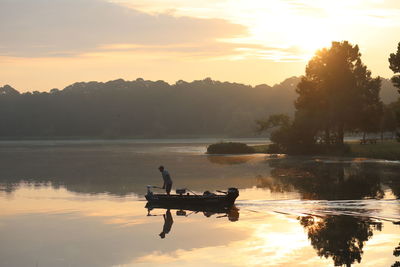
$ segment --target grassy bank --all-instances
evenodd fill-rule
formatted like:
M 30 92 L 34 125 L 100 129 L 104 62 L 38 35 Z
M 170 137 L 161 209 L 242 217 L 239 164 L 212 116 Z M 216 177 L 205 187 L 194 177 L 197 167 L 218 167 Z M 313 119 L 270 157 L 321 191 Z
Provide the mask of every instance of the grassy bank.
M 254 149 L 255 153 L 268 153 L 268 149 L 269 145 L 252 145 L 253 149 Z
M 395 141 L 383 141 L 376 144 L 371 144 L 363 145 L 356 143 L 347 143 L 350 147 L 350 156 L 357 157 L 374 158 L 379 159 L 396 160 L 400 160 L 400 143 Z
M 345 153 L 340 154 L 341 156 L 356 157 L 370 158 L 392 160 L 400 160 L 400 142 L 394 141 L 387 141 L 379 142 L 375 144 L 368 144 L 362 145 L 356 142 L 352 142 L 346 143 L 349 147 L 349 151 Z M 253 147 L 256 153 L 267 153 L 269 145 L 256 145 L 251 147 Z M 336 150 L 335 153 L 327 153 L 323 155 L 328 155 L 337 156 L 339 155 Z

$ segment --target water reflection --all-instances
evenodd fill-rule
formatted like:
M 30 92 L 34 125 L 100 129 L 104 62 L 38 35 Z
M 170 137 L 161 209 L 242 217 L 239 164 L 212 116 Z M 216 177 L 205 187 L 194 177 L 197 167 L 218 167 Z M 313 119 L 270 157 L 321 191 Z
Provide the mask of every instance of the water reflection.
M 171 213 L 170 210 L 176 210 L 176 215 L 181 216 L 188 217 L 194 214 L 202 213 L 205 217 L 209 218 L 214 215 L 216 215 L 216 218 L 228 218 L 229 221 L 234 222 L 238 221 L 240 216 L 239 209 L 235 205 L 231 207 L 227 208 L 221 207 L 206 207 L 202 208 L 198 206 L 192 208 L 188 207 L 182 208 L 166 208 L 158 206 L 149 205 L 148 202 L 146 206 L 147 210 L 147 216 L 161 216 L 157 215 L 151 214 L 153 210 L 163 209 L 167 212 L 163 215 L 164 219 L 169 217 Z M 172 217 L 169 219 L 172 220 Z M 168 217 L 167 215 L 168 212 Z
M 205 155 L 197 153 L 191 153 L 193 146 L 197 147 L 200 145 L 174 144 L 139 144 L 135 143 L 121 144 L 117 143 L 73 145 L 49 145 L 45 143 L 32 146 L 0 146 L 0 190 L 5 193 L 12 193 L 19 187 L 21 183 L 42 186 L 50 185 L 55 189 L 63 187 L 72 192 L 87 194 L 101 194 L 106 193 L 114 195 L 123 196 L 132 194 L 143 195 L 147 184 L 160 185 L 159 174 L 156 168 L 162 164 L 168 167 L 174 174 L 174 184 L 192 189 L 201 192 L 207 190 L 224 189 L 234 185 L 240 188 L 247 188 L 254 185 L 255 170 L 252 165 L 242 164 L 232 166 L 210 162 Z M 268 166 L 260 165 L 257 171 L 268 174 Z
M 66 146 L 0 147 L 0 236 L 0 258 L 5 266 L 64 266 L 152 266 L 160 264 L 167 266 L 185 265 L 242 266 L 320 266 L 364 264 L 372 266 L 399 266 L 399 226 L 393 223 L 400 219 L 400 192 L 400 164 L 349 159 L 345 160 L 314 158 L 266 158 L 262 156 L 208 156 L 190 152 L 194 148 L 187 145 L 108 144 L 104 145 Z M 234 185 L 242 190 L 235 208 L 228 210 L 196 210 L 179 207 L 147 207 L 149 216 L 145 216 L 144 201 L 145 185 L 160 182 L 156 167 L 162 163 L 174 171 L 174 183 L 198 191 L 224 189 Z
M 372 266 L 390 266 L 396 259 L 390 256 L 398 243 L 398 226 L 384 221 L 386 232 L 382 233 L 373 219 L 355 216 L 302 216 L 307 219 L 294 217 L 293 214 L 283 215 L 276 213 L 269 207 L 250 207 L 240 204 L 240 221 L 238 209 L 219 213 L 211 210 L 197 211 L 169 209 L 173 224 L 168 220 L 168 209 L 153 208 L 149 214 L 161 216 L 145 216 L 144 202 L 136 198 L 122 198 L 105 195 L 82 195 L 69 192 L 65 189 L 55 190 L 50 187 L 36 189 L 24 186 L 11 199 L 0 201 L 0 220 L 2 240 L 0 244 L 0 257 L 5 266 L 29 266 L 38 262 L 38 266 L 134 266 L 139 265 L 152 266 L 160 264 L 168 266 L 184 265 L 241 266 L 297 266 L 302 263 L 307 266 L 331 266 L 336 257 L 343 262 L 358 262 L 357 255 L 363 258 L 361 263 L 368 263 Z M 162 243 L 159 235 L 161 231 L 166 233 Z M 323 204 L 312 204 L 325 210 Z M 375 259 L 381 259 L 380 263 L 373 264 Z M 368 216 L 368 208 L 363 212 Z M 16 251 L 24 251 L 22 256 Z M 292 202 L 287 204 L 294 206 Z
M 373 230 L 381 231 L 383 223 L 375 222 L 368 218 L 361 218 L 349 216 L 330 216 L 322 217 L 308 216 L 299 218 L 300 223 L 305 229 L 307 231 L 309 240 L 319 256 L 327 258 L 332 257 L 335 266 L 343 266 L 341 265 L 351 266 L 354 262 L 360 263 L 362 257 L 364 244 L 373 236 Z
M 249 155 L 235 156 L 215 155 L 208 155 L 207 158 L 211 163 L 219 164 L 224 165 L 233 165 L 246 163 L 255 158 L 253 157 L 255 156 Z
M 392 166 L 369 163 L 358 162 L 344 163 L 339 162 L 335 163 L 327 163 L 311 160 L 307 161 L 289 160 L 271 160 L 267 162 L 271 167 L 271 175 L 267 177 L 258 176 L 257 181 L 257 187 L 262 188 L 267 188 L 273 192 L 285 192 L 296 191 L 300 193 L 302 199 L 309 199 L 313 200 L 318 199 L 334 200 L 357 199 L 371 198 L 378 199 L 382 199 L 385 195 L 383 188 L 385 185 L 391 188 L 394 195 L 398 198 L 400 181 L 399 166 Z
M 393 251 L 393 255 L 396 257 L 400 256 L 400 244 L 399 242 L 399 246 L 396 247 Z M 396 261 L 392 266 L 393 267 L 400 267 L 400 261 Z
M 170 209 L 169 209 L 163 214 L 164 222 L 163 229 L 161 233 L 159 235 L 162 239 L 166 237 L 164 236 L 169 233 L 171 229 L 173 222 L 173 220 Z

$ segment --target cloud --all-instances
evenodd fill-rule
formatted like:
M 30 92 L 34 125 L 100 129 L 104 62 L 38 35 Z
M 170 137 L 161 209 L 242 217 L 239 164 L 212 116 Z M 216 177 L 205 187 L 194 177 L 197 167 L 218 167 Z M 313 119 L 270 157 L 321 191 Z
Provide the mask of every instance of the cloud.
M 102 0 L 0 0 L 0 55 L 15 57 L 57 57 L 74 56 L 84 53 L 100 51 L 101 47 L 110 46 L 114 44 L 127 44 L 143 46 L 177 46 L 189 43 L 218 43 L 217 39 L 238 37 L 246 34 L 247 29 L 243 26 L 220 19 L 206 19 L 186 17 L 178 17 L 166 14 L 149 14 L 135 10 L 113 3 Z
M 214 42 L 176 44 L 170 45 L 147 45 L 125 44 L 117 44 L 102 46 L 101 49 L 102 52 L 132 53 L 137 53 L 155 56 L 159 58 L 171 56 L 174 57 L 179 56 L 180 59 L 226 59 L 230 60 L 251 59 L 258 59 L 281 62 L 305 61 L 306 55 L 297 47 L 289 47 L 285 48 L 260 45 L 261 44 L 221 42 L 216 43 Z

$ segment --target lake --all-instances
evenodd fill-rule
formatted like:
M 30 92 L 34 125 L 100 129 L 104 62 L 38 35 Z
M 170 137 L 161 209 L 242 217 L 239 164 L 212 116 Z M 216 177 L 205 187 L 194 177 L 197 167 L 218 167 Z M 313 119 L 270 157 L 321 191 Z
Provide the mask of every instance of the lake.
M 193 140 L 127 140 L 105 141 L 46 141 L 0 142 L 0 266 L 215 266 L 400 266 L 400 162 L 352 158 L 271 156 L 263 154 L 230 156 L 204 154 L 207 145 L 215 141 L 210 139 Z M 170 173 L 174 182 L 173 188 L 186 188 L 201 194 L 206 190 L 225 190 L 229 187 L 239 187 L 240 194 L 233 209 L 225 212 L 198 212 L 179 210 L 145 209 L 146 185 L 162 185 L 162 179 L 157 167 L 163 164 Z M 241 140 L 250 143 L 259 143 L 263 140 Z

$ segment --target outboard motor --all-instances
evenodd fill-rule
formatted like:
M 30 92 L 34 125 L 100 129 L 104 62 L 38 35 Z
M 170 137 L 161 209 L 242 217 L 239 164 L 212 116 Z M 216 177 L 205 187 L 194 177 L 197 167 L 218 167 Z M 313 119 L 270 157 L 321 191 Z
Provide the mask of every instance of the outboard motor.
M 236 199 L 239 195 L 239 190 L 236 188 L 229 188 L 227 192 L 227 197 L 232 201 L 232 205 Z
M 147 185 L 147 194 L 145 196 L 146 200 L 150 201 L 149 200 L 153 197 L 153 192 L 151 190 L 152 186 L 151 185 Z

